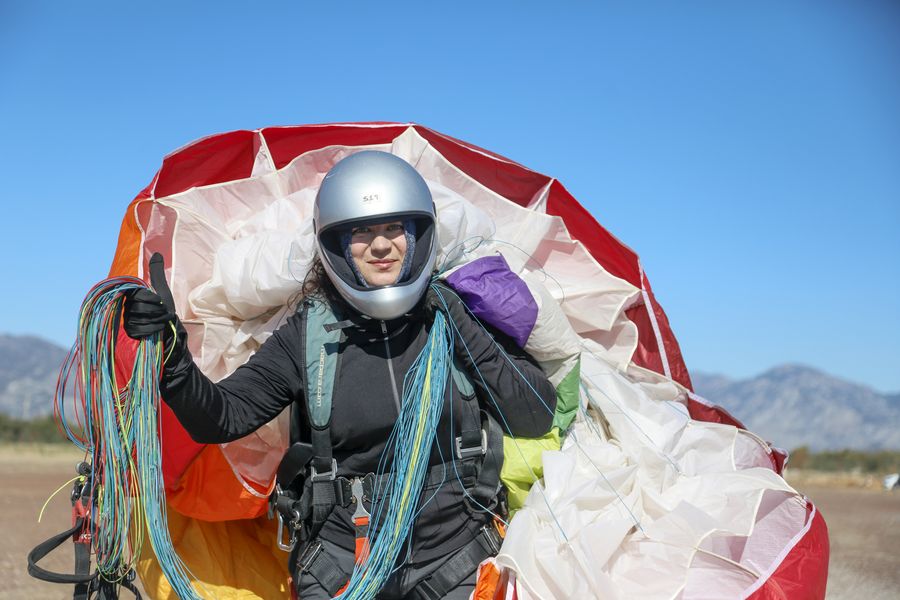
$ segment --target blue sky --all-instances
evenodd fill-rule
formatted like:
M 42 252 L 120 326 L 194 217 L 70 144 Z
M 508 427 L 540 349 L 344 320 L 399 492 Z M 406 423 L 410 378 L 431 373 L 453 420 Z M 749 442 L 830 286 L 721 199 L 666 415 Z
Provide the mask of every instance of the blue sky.
M 3 293 L 0 332 L 35 334 L 68 346 L 73 338 L 78 307 L 89 286 L 106 276 L 126 203 L 150 181 L 165 154 L 198 137 L 222 131 L 271 125 L 364 120 L 414 121 L 490 149 L 559 179 L 612 232 L 637 251 L 681 344 L 689 368 L 746 378 L 782 362 L 800 362 L 884 391 L 900 391 L 900 7 L 896 2 L 809 1 L 790 2 L 557 2 L 425 2 L 247 3 L 0 2 L 0 184 Z

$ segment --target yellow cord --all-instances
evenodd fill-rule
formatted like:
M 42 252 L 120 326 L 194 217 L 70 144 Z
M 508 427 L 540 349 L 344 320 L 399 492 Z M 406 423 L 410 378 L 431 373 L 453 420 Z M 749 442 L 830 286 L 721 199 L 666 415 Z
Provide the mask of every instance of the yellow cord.
M 414 452 L 411 458 L 411 464 L 415 465 L 419 458 L 418 452 L 421 438 L 424 436 L 425 420 L 424 415 L 428 413 L 427 407 L 432 399 L 430 395 L 430 382 L 432 370 L 432 360 L 434 353 L 435 340 L 432 340 L 430 351 L 426 367 L 426 372 L 422 390 L 423 408 L 420 413 L 416 431 L 412 445 Z M 401 496 L 402 510 L 406 510 L 408 504 L 410 499 L 410 489 L 412 485 L 413 473 L 413 469 L 409 469 Z M 399 520 L 395 525 L 395 540 L 399 531 Z
M 43 513 L 45 509 L 54 496 L 56 495 L 68 485 L 73 483 L 74 481 L 79 480 L 84 484 L 86 477 L 82 475 L 78 476 L 74 477 L 60 486 L 57 490 L 50 495 L 45 502 L 40 511 L 38 519 L 38 523 L 40 523 L 42 518 Z
M 173 341 L 168 351 L 164 360 L 164 364 L 167 364 L 170 357 L 174 349 L 176 343 L 177 337 L 177 331 L 174 322 L 170 320 L 169 325 L 172 330 L 173 334 Z

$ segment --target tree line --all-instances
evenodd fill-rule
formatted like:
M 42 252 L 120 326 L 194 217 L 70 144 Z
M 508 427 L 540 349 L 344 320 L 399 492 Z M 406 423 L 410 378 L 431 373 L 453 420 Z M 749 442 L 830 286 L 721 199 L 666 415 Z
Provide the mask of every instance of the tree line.
M 64 443 L 68 442 L 60 424 L 54 416 L 50 415 L 30 420 L 22 420 L 13 418 L 0 414 L 0 442 L 43 443 Z
M 849 449 L 830 451 L 813 452 L 808 447 L 804 446 L 791 451 L 788 468 L 805 469 L 830 472 L 859 472 L 869 474 L 878 474 L 891 473 L 900 471 L 900 451 L 864 451 Z M 19 420 L 0 414 L 0 442 L 13 443 L 64 443 L 69 442 L 55 417 L 51 415 L 31 420 Z
M 875 451 L 865 451 L 849 449 L 815 452 L 810 451 L 808 447 L 804 446 L 791 451 L 788 468 L 805 469 L 830 472 L 857 472 L 869 474 L 877 474 L 892 473 L 900 471 L 900 451 L 883 450 Z

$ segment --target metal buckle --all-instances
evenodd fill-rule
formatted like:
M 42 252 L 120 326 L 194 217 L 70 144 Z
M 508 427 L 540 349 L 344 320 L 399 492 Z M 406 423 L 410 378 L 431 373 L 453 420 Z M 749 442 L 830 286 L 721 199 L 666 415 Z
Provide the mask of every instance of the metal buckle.
M 332 458 L 330 471 L 321 473 L 317 471 L 314 465 L 310 463 L 310 478 L 312 482 L 321 481 L 335 480 L 336 476 L 337 468 L 336 458 Z
M 287 552 L 292 551 L 297 541 L 297 530 L 300 524 L 300 516 L 297 510 L 292 511 L 293 520 L 286 525 L 281 511 L 276 511 L 278 524 L 277 537 L 277 544 L 280 549 Z M 288 543 L 284 543 L 284 532 L 287 528 L 289 535 Z
M 275 490 L 269 499 L 268 510 L 268 518 L 277 517 L 278 526 L 277 533 L 277 544 L 280 549 L 290 553 L 297 541 L 297 531 L 300 526 L 300 515 L 298 510 L 292 510 L 290 515 L 294 518 L 286 524 L 282 511 L 278 509 L 278 500 L 284 494 L 280 485 L 276 483 Z M 289 537 L 287 543 L 284 542 L 285 536 L 285 529 L 288 529 Z
M 487 433 L 485 429 L 481 429 L 481 443 L 480 447 L 476 447 L 462 448 L 462 437 L 458 435 L 455 439 L 455 447 L 457 458 L 463 460 L 472 457 L 485 455 L 487 450 Z
M 322 544 L 318 541 L 308 543 L 297 559 L 298 572 L 301 573 L 307 571 L 323 548 Z
M 364 492 L 364 478 L 356 477 L 351 480 L 351 487 L 353 500 L 356 505 L 355 511 L 352 516 L 353 521 L 359 518 L 363 518 L 370 517 L 370 513 L 366 509 L 363 502 L 367 499 Z
M 76 467 L 76 471 L 79 476 L 75 478 L 71 495 L 71 500 L 73 503 L 77 501 L 83 496 L 85 489 L 89 484 L 93 473 L 91 464 L 87 462 L 80 462 Z
M 495 556 L 500 550 L 502 544 L 502 540 L 499 533 L 493 525 L 493 524 L 483 525 L 481 529 L 481 533 L 483 536 L 491 551 L 491 554 Z

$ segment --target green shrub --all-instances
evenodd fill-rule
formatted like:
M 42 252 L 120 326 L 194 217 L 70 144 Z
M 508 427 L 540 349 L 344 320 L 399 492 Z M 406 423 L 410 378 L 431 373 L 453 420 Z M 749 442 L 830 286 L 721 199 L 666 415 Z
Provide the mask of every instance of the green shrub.
M 53 415 L 30 420 L 19 420 L 0 414 L 0 442 L 53 443 L 63 443 L 69 442 L 56 419 Z
M 805 446 L 792 451 L 788 467 L 833 472 L 858 472 L 870 474 L 881 473 L 890 473 L 900 471 L 900 451 L 883 450 L 879 451 L 864 451 L 848 449 L 813 453 Z

